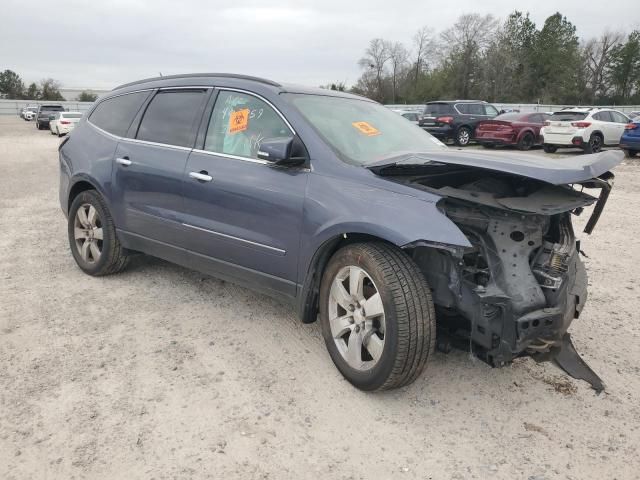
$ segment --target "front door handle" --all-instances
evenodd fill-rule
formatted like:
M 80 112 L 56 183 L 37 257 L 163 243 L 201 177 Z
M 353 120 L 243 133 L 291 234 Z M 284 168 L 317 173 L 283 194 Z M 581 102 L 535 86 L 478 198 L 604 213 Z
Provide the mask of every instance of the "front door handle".
M 202 182 L 211 182 L 213 178 L 211 177 L 213 176 L 208 175 L 208 172 L 203 170 L 204 171 L 196 172 L 190 172 L 188 176 Z
M 133 163 L 127 158 L 129 157 L 123 157 L 121 158 L 117 158 L 116 161 L 119 164 L 125 166 L 129 166 Z

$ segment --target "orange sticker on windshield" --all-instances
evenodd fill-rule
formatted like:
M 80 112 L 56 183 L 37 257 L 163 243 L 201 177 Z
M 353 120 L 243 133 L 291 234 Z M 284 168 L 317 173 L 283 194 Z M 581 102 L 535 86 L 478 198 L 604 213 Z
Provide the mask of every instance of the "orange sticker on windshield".
M 229 134 L 234 134 L 246 130 L 248 127 L 250 109 L 244 109 L 236 111 L 232 112 L 230 117 L 229 124 Z
M 354 122 L 352 123 L 353 127 L 354 127 L 362 133 L 367 136 L 375 136 L 381 134 L 381 132 L 367 122 L 363 121 L 359 121 L 361 122 Z

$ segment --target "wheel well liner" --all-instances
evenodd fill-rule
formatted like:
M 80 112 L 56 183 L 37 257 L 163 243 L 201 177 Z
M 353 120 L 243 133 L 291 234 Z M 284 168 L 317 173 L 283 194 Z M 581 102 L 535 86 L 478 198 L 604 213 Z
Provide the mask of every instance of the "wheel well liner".
M 319 291 L 323 273 L 329 261 L 335 252 L 346 245 L 353 243 L 368 242 L 381 242 L 396 246 L 383 238 L 372 235 L 360 233 L 345 233 L 333 237 L 323 243 L 316 251 L 310 262 L 304 282 L 301 289 L 297 305 L 298 316 L 303 323 L 312 323 L 316 321 L 317 315 Z
M 85 180 L 80 180 L 73 184 L 70 190 L 66 207 L 66 211 L 68 212 L 71 205 L 76 196 L 81 193 L 88 190 L 97 190 L 95 186 L 89 182 Z

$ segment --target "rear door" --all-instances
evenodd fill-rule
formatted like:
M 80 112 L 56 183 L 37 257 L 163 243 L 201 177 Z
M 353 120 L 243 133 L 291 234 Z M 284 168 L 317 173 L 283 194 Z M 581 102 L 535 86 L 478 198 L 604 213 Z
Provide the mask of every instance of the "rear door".
M 249 92 L 220 89 L 209 119 L 202 124 L 204 133 L 197 149 L 190 154 L 184 176 L 185 226 L 188 231 L 187 247 L 196 268 L 272 293 L 279 293 L 291 297 L 296 294 L 297 263 L 302 221 L 302 215 L 308 172 L 306 168 L 275 168 L 269 162 L 257 158 L 257 152 L 262 140 L 278 137 L 295 137 L 294 131 L 281 114 L 265 99 Z
M 425 106 L 425 109 L 423 115 L 423 119 L 420 125 L 425 127 L 434 126 L 437 118 L 442 116 L 451 115 L 453 111 L 451 105 L 446 103 L 430 103 Z
M 604 138 L 604 144 L 608 144 L 612 143 L 615 136 L 615 127 L 612 121 L 612 118 L 609 111 L 600 111 L 592 115 L 592 119 L 597 121 L 593 126 L 593 130 L 599 130 L 603 132 Z
M 157 91 L 141 112 L 130 128 L 126 138 L 121 138 L 116 150 L 112 177 L 114 202 L 119 215 L 118 224 L 120 229 L 140 240 L 160 242 L 173 246 L 179 246 L 184 241 L 182 183 L 186 162 L 195 141 L 197 130 L 210 90 L 206 88 L 182 88 L 178 89 L 162 89 Z

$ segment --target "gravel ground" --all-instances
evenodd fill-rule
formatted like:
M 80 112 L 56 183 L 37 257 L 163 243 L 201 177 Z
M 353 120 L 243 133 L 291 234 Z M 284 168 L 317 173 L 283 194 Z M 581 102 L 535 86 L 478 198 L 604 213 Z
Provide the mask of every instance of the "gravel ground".
M 639 163 L 628 162 L 616 169 L 617 182 L 606 210 L 593 236 L 582 239 L 591 287 L 586 309 L 571 330 L 577 349 L 606 382 L 608 391 L 598 396 L 586 383 L 568 378 L 555 366 L 522 359 L 505 369 L 492 369 L 462 352 L 436 353 L 422 377 L 406 389 L 374 394 L 357 391 L 341 378 L 326 352 L 318 325 L 301 325 L 288 307 L 239 287 L 142 255 L 124 274 L 96 279 L 80 273 L 68 250 L 65 219 L 58 205 L 57 138 L 15 117 L 0 117 L 0 479 L 266 478 L 279 479 L 323 478 L 516 479 L 638 479 L 640 440 L 639 302 L 640 224 Z

